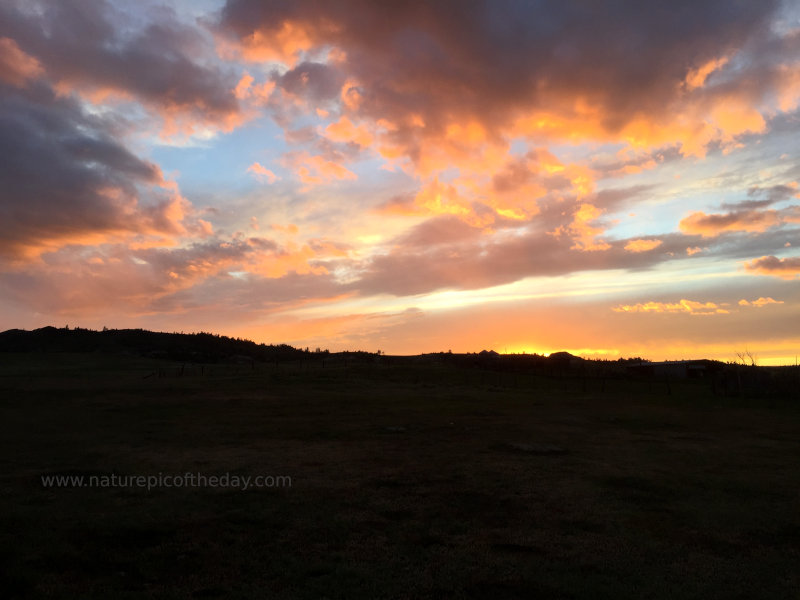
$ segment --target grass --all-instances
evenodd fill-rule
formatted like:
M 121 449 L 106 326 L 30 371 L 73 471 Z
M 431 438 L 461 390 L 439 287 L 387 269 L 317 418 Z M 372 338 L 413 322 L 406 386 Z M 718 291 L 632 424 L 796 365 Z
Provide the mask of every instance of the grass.
M 318 365 L 215 366 L 192 376 L 177 377 L 181 365 L 127 357 L 56 354 L 2 355 L 0 361 L 1 429 L 0 552 L 5 580 L 0 582 L 4 597 L 176 598 L 791 598 L 800 591 L 800 515 L 799 506 L 800 406 L 789 399 L 763 402 L 715 398 L 701 382 L 672 382 L 670 391 L 654 382 L 591 382 L 421 365 L 395 366 L 364 364 L 322 368 Z M 290 475 L 292 487 L 242 490 L 227 488 L 44 488 L 42 474 L 185 474 Z

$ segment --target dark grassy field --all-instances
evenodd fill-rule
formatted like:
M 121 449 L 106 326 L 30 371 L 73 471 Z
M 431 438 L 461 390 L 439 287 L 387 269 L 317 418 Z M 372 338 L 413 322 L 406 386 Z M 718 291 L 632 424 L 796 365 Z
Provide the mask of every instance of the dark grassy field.
M 670 387 L 643 381 L 590 382 L 424 365 L 295 365 L 217 366 L 176 376 L 181 366 L 143 359 L 85 354 L 1 354 L 0 372 L 2 461 L 0 560 L 3 564 L 2 597 L 177 598 L 799 598 L 800 590 L 800 404 L 789 399 L 753 400 L 714 397 L 702 382 L 672 382 Z M 291 476 L 291 486 L 246 490 L 227 488 L 44 488 L 41 475 L 169 475 L 186 473 Z

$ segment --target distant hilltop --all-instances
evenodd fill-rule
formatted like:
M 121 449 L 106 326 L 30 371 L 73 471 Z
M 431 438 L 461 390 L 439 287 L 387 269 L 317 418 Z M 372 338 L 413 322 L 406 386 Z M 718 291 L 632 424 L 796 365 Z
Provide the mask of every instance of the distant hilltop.
M 101 331 L 82 328 L 59 328 L 48 326 L 33 330 L 12 329 L 0 333 L 0 352 L 60 352 L 121 354 L 199 363 L 255 361 L 259 362 L 300 360 L 304 358 L 345 357 L 364 360 L 387 359 L 454 363 L 473 366 L 496 366 L 522 362 L 568 367 L 591 362 L 565 351 L 555 352 L 548 356 L 535 354 L 500 354 L 493 350 L 456 354 L 449 352 L 431 353 L 405 357 L 387 357 L 380 352 L 348 351 L 332 353 L 326 350 L 299 349 L 286 344 L 266 344 L 210 333 L 157 332 L 141 329 L 105 329 Z M 649 362 L 642 358 L 617 360 L 625 364 Z
M 31 331 L 15 329 L 0 332 L 0 353 L 79 353 L 152 359 L 159 365 L 155 374 L 174 367 L 176 376 L 197 372 L 203 374 L 205 365 L 220 364 L 245 365 L 254 370 L 260 365 L 279 366 L 290 362 L 302 370 L 313 368 L 382 368 L 407 367 L 406 376 L 418 377 L 417 368 L 443 374 L 468 371 L 480 373 L 481 380 L 491 372 L 514 381 L 517 376 L 533 376 L 575 383 L 583 392 L 597 386 L 603 393 L 609 380 L 648 380 L 662 386 L 671 394 L 671 382 L 691 379 L 710 386 L 714 395 L 746 395 L 756 397 L 796 397 L 800 375 L 798 367 L 759 367 L 754 364 L 728 363 L 703 359 L 655 362 L 639 358 L 622 358 L 615 360 L 585 359 L 562 350 L 546 356 L 538 354 L 500 354 L 492 350 L 468 353 L 438 352 L 407 356 L 392 356 L 379 352 L 299 349 L 286 344 L 266 344 L 209 333 L 169 333 L 135 329 L 104 329 L 100 331 L 81 328 L 42 327 Z M 181 363 L 170 367 L 161 361 Z
M 61 352 L 125 354 L 199 363 L 251 360 L 257 361 L 290 360 L 301 357 L 310 352 L 284 344 L 274 345 L 258 344 L 253 341 L 208 333 L 174 333 L 156 332 L 140 329 L 106 329 L 101 331 L 79 328 L 57 328 L 49 326 L 30 331 L 13 329 L 0 333 L 0 352 Z

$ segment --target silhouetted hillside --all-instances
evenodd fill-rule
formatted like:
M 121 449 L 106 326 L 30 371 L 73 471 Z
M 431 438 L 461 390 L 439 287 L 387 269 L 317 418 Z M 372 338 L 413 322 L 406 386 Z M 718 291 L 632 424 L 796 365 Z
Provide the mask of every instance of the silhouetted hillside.
M 762 367 L 700 359 L 692 360 L 653 362 L 639 358 L 611 360 L 588 360 L 563 351 L 546 356 L 535 354 L 502 354 L 489 350 L 473 353 L 440 352 L 413 356 L 387 356 L 380 352 L 350 351 L 331 353 L 326 350 L 301 350 L 285 344 L 270 345 L 203 332 L 190 334 L 156 332 L 140 329 L 106 329 L 100 331 L 78 328 L 45 327 L 31 331 L 13 329 L 0 333 L 0 352 L 70 353 L 99 353 L 163 359 L 197 364 L 220 363 L 279 363 L 297 361 L 306 365 L 317 364 L 322 367 L 347 367 L 357 365 L 389 367 L 417 366 L 429 369 L 449 368 L 457 370 L 525 374 L 578 382 L 583 388 L 598 387 L 605 391 L 607 382 L 618 380 L 650 380 L 670 390 L 670 381 L 692 379 L 705 382 L 716 396 L 797 396 L 800 388 L 800 370 L 796 367 Z
M 291 360 L 301 358 L 310 352 L 284 344 L 276 345 L 257 344 L 252 341 L 207 333 L 197 333 L 191 334 L 155 332 L 139 329 L 108 329 L 101 331 L 77 328 L 71 329 L 65 328 L 46 327 L 30 331 L 14 329 L 0 333 L 0 352 L 98 352 L 127 354 L 201 363 L 250 360 L 255 361 Z

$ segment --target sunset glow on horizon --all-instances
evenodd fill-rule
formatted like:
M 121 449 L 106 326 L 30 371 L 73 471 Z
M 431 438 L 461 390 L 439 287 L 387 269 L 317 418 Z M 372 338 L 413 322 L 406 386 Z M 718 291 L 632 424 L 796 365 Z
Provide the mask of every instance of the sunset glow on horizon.
M 797 2 L 676 1 L 668 4 L 481 1 L 410 2 L 222 0 L 70 0 L 61 2 L 10 0 L 0 5 L 0 330 L 54 325 L 210 332 L 302 347 L 408 354 L 482 351 L 548 353 L 564 350 L 590 358 L 735 359 L 738 351 L 752 352 L 761 364 L 794 364 L 800 352 L 800 14 Z

